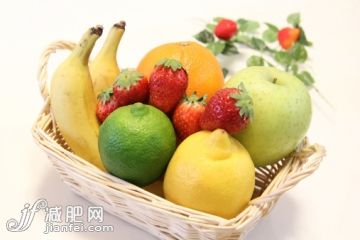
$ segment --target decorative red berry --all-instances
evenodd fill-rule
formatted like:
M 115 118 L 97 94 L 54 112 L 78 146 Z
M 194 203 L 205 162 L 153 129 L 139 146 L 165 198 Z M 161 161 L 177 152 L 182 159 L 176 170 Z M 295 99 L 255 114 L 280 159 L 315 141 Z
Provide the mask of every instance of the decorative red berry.
M 214 31 L 216 36 L 220 39 L 224 40 L 228 40 L 230 39 L 236 34 L 237 30 L 237 24 L 235 21 L 228 19 L 221 19 L 216 26 Z
M 290 48 L 299 40 L 300 34 L 300 29 L 298 28 L 293 28 L 288 27 L 281 29 L 278 33 L 278 41 L 282 48 L 286 50 Z

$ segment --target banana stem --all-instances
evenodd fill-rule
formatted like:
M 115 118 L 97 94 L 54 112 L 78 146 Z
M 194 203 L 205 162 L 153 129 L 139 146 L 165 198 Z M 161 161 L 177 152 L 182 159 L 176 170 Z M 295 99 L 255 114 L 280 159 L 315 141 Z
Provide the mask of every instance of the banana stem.
M 101 36 L 103 31 L 103 27 L 99 25 L 98 26 L 90 28 L 82 37 L 79 43 L 77 44 L 72 53 L 72 56 L 77 58 L 81 60 L 84 64 L 87 64 L 89 59 L 90 54 L 94 46 L 97 39 Z
M 104 44 L 99 53 L 100 57 L 104 56 L 114 58 L 112 59 L 116 60 L 117 48 L 118 50 L 119 43 L 124 33 L 126 24 L 125 21 L 121 21 L 118 23 L 114 24 L 109 33 L 106 39 Z
M 114 27 L 125 30 L 126 22 L 125 21 L 121 21 L 118 23 L 114 24 Z

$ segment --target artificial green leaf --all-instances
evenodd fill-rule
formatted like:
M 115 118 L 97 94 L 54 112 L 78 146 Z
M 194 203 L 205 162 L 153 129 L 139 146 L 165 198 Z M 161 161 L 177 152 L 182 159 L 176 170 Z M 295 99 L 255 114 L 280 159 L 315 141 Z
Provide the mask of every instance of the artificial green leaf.
M 252 56 L 248 58 L 247 63 L 247 65 L 248 67 L 253 66 L 264 66 L 264 59 L 260 56 L 252 55 Z
M 296 43 L 290 50 L 289 52 L 291 56 L 295 61 L 300 62 L 304 62 L 306 61 L 308 56 L 307 53 L 307 52 L 304 46 L 298 43 Z
M 241 18 L 237 20 L 237 22 L 240 26 L 241 28 L 241 25 L 245 25 L 247 22 L 247 20 L 242 18 Z
M 234 44 L 235 43 L 227 41 L 225 44 L 225 47 L 221 53 L 225 55 L 234 55 L 239 53 L 238 49 L 237 48 Z
M 221 20 L 225 18 L 222 17 L 217 17 L 213 18 L 213 21 L 217 23 L 221 21 Z
M 218 54 L 222 53 L 225 47 L 225 42 L 219 41 L 215 41 L 217 42 L 210 42 L 207 46 L 207 47 L 214 55 L 218 55 Z
M 304 31 L 303 28 L 300 27 L 300 37 L 298 42 L 303 45 L 308 46 L 312 46 L 312 43 L 309 41 L 307 39 Z
M 307 86 L 312 86 L 314 83 L 315 82 L 314 79 L 311 74 L 307 71 L 304 71 L 298 74 L 295 75 Z
M 294 14 L 290 14 L 287 18 L 287 22 L 295 27 L 298 27 L 300 24 L 300 13 L 292 13 Z
M 248 45 L 249 43 L 250 45 L 251 38 L 249 36 L 239 33 L 234 39 L 234 41 Z
M 268 61 L 264 59 L 265 63 L 265 65 L 272 67 L 274 67 L 274 65 Z
M 208 24 L 207 23 L 206 28 L 212 32 L 213 32 L 215 28 L 215 24 Z
M 224 78 L 228 75 L 229 71 L 227 68 L 222 68 L 222 70 Z
M 254 37 L 252 37 L 250 43 L 250 47 L 251 47 L 257 50 L 264 51 L 267 47 L 264 41 L 258 38 Z
M 194 34 L 194 38 L 203 43 L 209 43 L 214 42 L 214 37 L 212 33 L 205 29 L 205 30 L 202 31 L 195 35 Z
M 292 59 L 290 54 L 287 52 L 283 51 L 279 51 L 275 53 L 274 59 L 279 63 L 282 65 L 287 66 L 290 64 Z
M 239 31 L 244 32 L 255 32 L 259 27 L 260 26 L 258 22 L 250 20 L 242 19 L 243 18 L 239 19 L 238 18 L 237 22 L 239 25 Z
M 290 69 L 295 76 L 298 72 L 298 65 L 294 63 L 290 66 Z
M 265 23 L 266 26 L 267 24 L 268 29 L 278 32 L 279 31 L 278 27 L 270 23 Z
M 269 28 L 263 32 L 262 36 L 264 40 L 271 43 L 276 41 L 277 39 L 277 34 L 278 32 L 273 30 Z

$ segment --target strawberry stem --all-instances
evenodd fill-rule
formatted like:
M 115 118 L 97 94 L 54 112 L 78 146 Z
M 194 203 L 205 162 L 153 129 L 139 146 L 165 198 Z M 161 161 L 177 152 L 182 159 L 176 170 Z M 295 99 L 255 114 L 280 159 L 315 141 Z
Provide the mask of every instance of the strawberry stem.
M 239 93 L 236 93 L 230 94 L 230 97 L 236 100 L 236 107 L 238 107 L 240 116 L 243 118 L 249 118 L 251 122 L 254 116 L 253 107 L 253 101 L 251 97 L 245 87 L 242 81 L 238 87 Z
M 174 72 L 182 68 L 183 68 L 182 63 L 175 59 L 171 59 L 165 58 L 163 59 L 162 59 L 155 65 L 158 66 L 163 66 L 167 68 L 171 68 Z
M 135 70 L 131 69 L 123 69 L 116 79 L 114 83 L 115 86 L 126 88 L 128 89 L 129 88 L 133 85 L 137 83 L 143 76 L 141 73 Z
M 97 98 L 98 98 L 98 100 L 102 102 L 104 104 L 108 101 L 109 101 L 113 94 L 113 89 L 114 88 L 110 87 L 106 89 L 99 94 Z
M 206 100 L 207 96 L 206 94 L 200 97 L 198 97 L 196 91 L 194 91 L 192 95 L 188 96 L 185 96 L 184 101 L 190 104 L 193 104 L 198 103 L 204 105 L 206 105 Z

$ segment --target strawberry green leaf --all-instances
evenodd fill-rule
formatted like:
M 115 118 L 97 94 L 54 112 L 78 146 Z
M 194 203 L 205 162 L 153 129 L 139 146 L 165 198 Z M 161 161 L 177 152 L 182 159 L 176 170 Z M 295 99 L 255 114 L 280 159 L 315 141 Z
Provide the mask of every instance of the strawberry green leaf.
M 127 89 L 129 88 L 143 77 L 143 74 L 133 69 L 125 69 L 123 70 L 122 70 L 115 80 L 114 85 L 120 87 L 127 88 Z
M 259 27 L 260 26 L 258 22 L 250 20 L 248 20 L 241 18 L 242 19 L 238 19 L 237 22 L 239 25 L 239 31 L 244 32 L 255 32 Z
M 287 18 L 287 22 L 292 25 L 292 26 L 297 27 L 300 25 L 300 13 L 292 13 L 294 14 L 290 14 Z
M 272 43 L 276 41 L 277 40 L 277 36 L 278 32 L 272 29 L 269 28 L 263 32 L 262 36 L 265 41 Z
M 298 42 L 301 44 L 305 46 L 310 46 L 308 47 L 312 46 L 312 43 L 309 41 L 307 39 L 303 28 L 300 27 L 300 38 Z
M 214 38 L 213 34 L 209 31 L 205 29 L 205 30 L 202 31 L 195 35 L 194 34 L 194 38 L 201 42 L 206 44 L 207 43 L 214 42 Z
M 235 106 L 239 108 L 239 113 L 241 117 L 246 117 L 250 119 L 250 121 L 252 120 L 254 115 L 253 110 L 253 101 L 251 97 L 245 87 L 243 82 L 241 82 L 239 86 L 240 93 L 238 93 L 230 94 L 230 97 L 236 100 Z
M 185 102 L 191 104 L 200 104 L 205 106 L 206 104 L 207 95 L 206 94 L 200 97 L 198 96 L 196 91 L 194 92 L 189 96 L 186 96 L 184 97 L 183 102 Z
M 234 55 L 239 53 L 238 49 L 237 48 L 233 42 L 228 41 L 225 43 L 225 47 L 221 53 L 225 55 Z
M 161 65 L 168 68 L 171 68 L 174 72 L 182 68 L 182 63 L 175 59 L 171 59 L 163 58 L 165 59 L 161 59 L 156 65 L 157 66 L 161 66 Z
M 300 73 L 295 75 L 307 86 L 311 86 L 313 85 L 315 81 L 311 74 L 307 71 L 303 71 Z
M 253 55 L 253 57 L 252 55 L 249 59 L 248 57 L 247 63 L 246 63 L 248 67 L 253 66 L 264 66 L 264 59 L 260 56 Z
M 225 42 L 219 41 L 215 41 L 217 42 L 212 42 L 208 43 L 207 47 L 215 56 L 221 53 L 222 53 L 225 48 Z
M 304 46 L 298 43 L 296 43 L 290 50 L 289 52 L 291 56 L 295 61 L 300 62 L 304 62 L 306 61 L 308 56 L 307 53 L 307 52 Z
M 264 51 L 267 47 L 264 41 L 259 38 L 253 37 L 252 36 L 250 43 L 250 47 L 251 47 L 257 50 Z
M 97 99 L 103 103 L 104 105 L 107 101 L 111 100 L 110 99 L 113 95 L 113 87 L 110 87 L 100 93 L 97 97 Z

